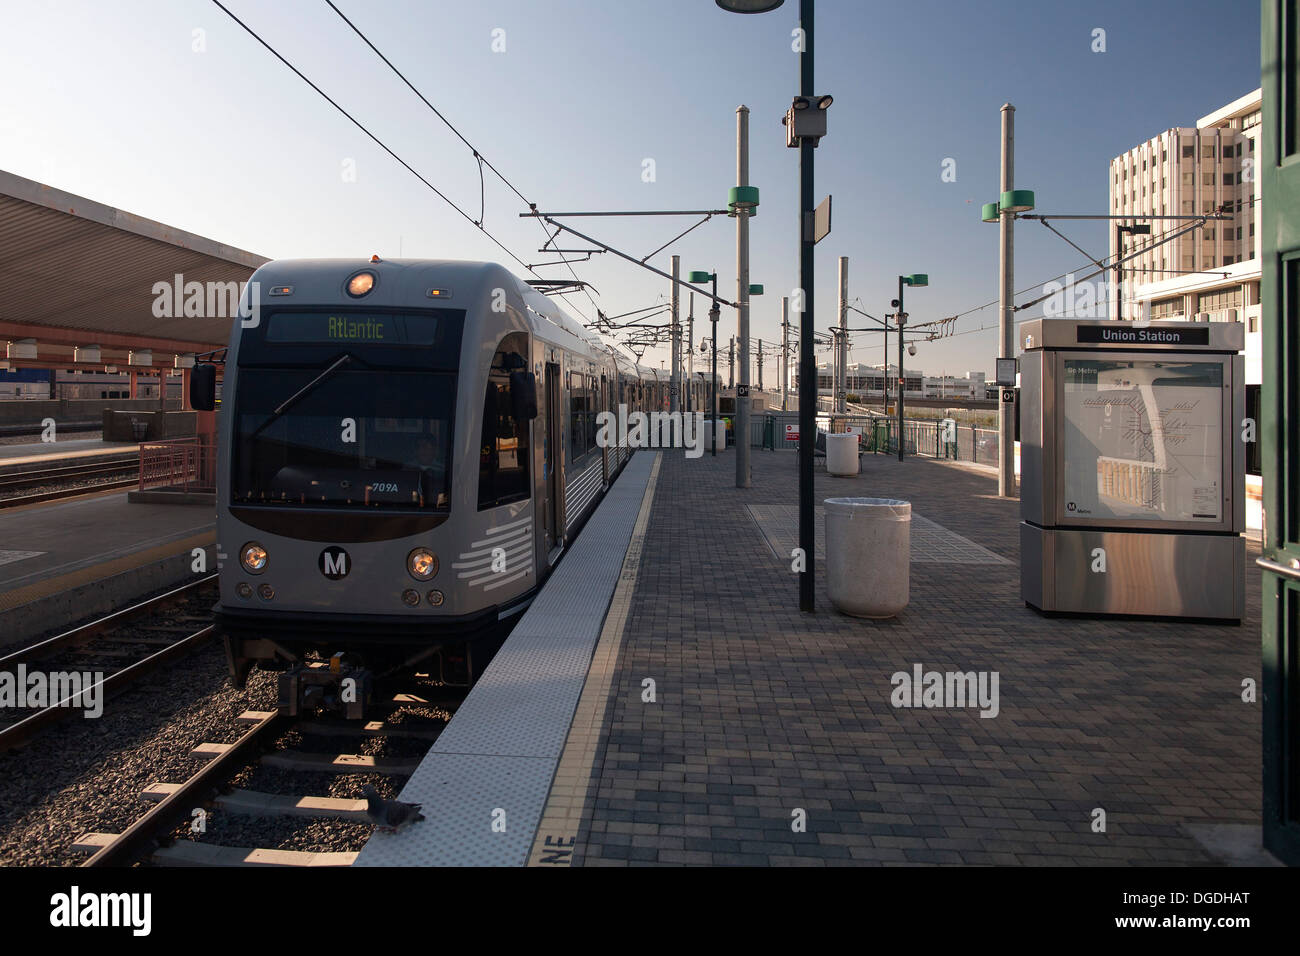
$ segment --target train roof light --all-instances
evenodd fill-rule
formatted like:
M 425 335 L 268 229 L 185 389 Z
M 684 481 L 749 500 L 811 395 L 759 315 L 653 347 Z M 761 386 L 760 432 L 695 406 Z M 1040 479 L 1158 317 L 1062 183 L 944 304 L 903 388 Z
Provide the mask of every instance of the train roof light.
M 348 295 L 355 298 L 361 297 L 369 293 L 375 285 L 375 273 L 368 271 L 364 271 L 356 274 L 349 279 L 346 288 Z

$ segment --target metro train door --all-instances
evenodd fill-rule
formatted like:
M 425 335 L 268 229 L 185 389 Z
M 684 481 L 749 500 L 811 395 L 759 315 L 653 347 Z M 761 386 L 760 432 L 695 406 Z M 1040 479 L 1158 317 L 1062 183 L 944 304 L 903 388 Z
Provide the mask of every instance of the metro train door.
M 562 548 L 563 511 L 562 492 L 563 484 L 562 477 L 564 454 L 562 428 L 565 412 L 562 404 L 560 368 L 556 363 L 547 363 L 545 373 L 545 399 L 547 410 L 546 433 L 545 480 L 545 500 L 544 517 L 548 555 L 548 563 L 553 563 Z

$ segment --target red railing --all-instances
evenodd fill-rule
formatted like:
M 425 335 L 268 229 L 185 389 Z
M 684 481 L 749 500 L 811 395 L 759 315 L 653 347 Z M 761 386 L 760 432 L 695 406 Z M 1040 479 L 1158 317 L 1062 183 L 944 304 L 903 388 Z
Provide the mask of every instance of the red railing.
M 190 492 L 215 492 L 216 458 L 216 444 L 200 442 L 196 437 L 140 443 L 139 490 L 162 489 Z

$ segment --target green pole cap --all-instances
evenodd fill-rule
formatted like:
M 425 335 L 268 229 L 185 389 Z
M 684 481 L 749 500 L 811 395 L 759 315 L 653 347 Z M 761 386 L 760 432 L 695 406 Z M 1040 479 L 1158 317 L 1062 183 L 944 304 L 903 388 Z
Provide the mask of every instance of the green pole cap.
M 713 278 L 713 273 L 705 271 L 689 271 L 688 281 L 692 283 L 702 283 L 711 281 Z
M 749 295 L 762 295 L 764 290 L 763 284 L 749 284 Z
M 982 221 L 988 223 L 998 222 L 1000 218 L 999 202 L 993 202 L 991 203 L 986 203 L 982 205 Z
M 928 274 L 914 274 L 904 277 L 904 281 L 910 286 L 915 287 L 923 287 L 928 286 Z
M 744 208 L 749 209 L 751 216 L 756 214 L 756 209 L 759 204 L 759 189 L 755 186 L 734 186 L 729 189 L 728 206 L 734 216 L 737 209 Z
M 1033 209 L 1035 196 L 1033 190 L 1012 190 L 1001 193 L 1000 207 L 1002 211 L 1017 213 L 1026 212 Z

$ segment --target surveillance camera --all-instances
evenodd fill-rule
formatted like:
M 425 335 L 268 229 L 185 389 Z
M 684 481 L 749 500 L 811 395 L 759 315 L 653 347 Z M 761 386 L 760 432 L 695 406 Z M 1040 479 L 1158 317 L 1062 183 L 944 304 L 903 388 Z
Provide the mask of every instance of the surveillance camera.
M 909 354 L 913 356 L 916 354 L 916 348 L 914 342 L 913 344 L 909 344 L 907 349 Z

